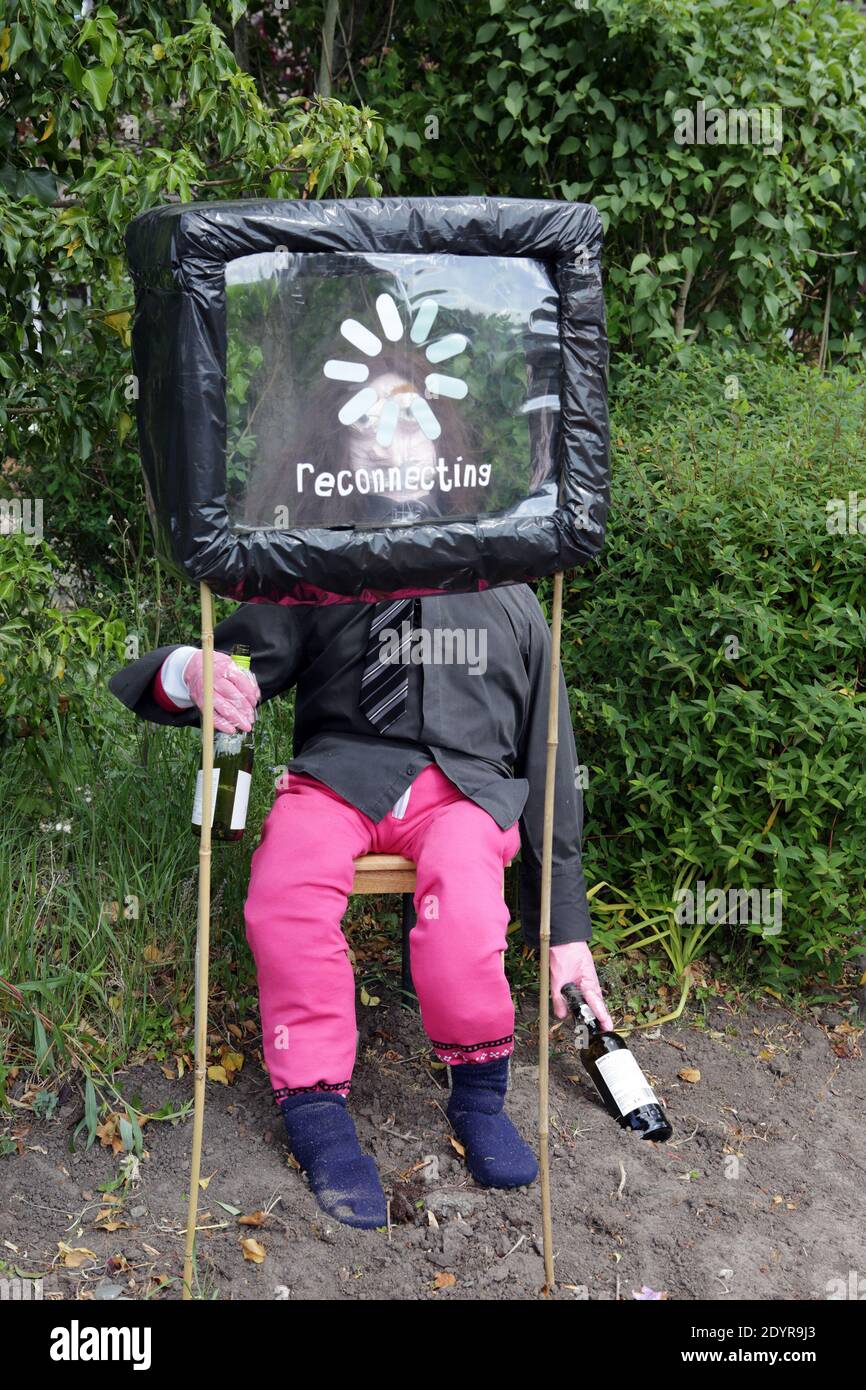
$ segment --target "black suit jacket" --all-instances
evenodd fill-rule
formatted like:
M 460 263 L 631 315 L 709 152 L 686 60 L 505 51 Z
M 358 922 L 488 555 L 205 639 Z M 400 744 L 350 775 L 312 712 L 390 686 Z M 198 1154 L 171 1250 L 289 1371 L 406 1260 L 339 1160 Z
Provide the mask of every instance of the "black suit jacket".
M 550 648 L 549 629 L 537 600 L 528 586 L 516 585 L 470 594 L 423 597 L 420 622 L 429 643 L 424 664 L 410 666 L 408 709 L 384 734 L 376 732 L 359 709 L 359 688 L 367 653 L 371 608 L 362 604 L 315 606 L 245 603 L 215 627 L 215 649 L 225 651 L 241 643 L 251 648 L 251 666 L 266 701 L 297 687 L 293 759 L 287 766 L 322 781 L 375 821 L 380 821 L 419 772 L 432 762 L 503 828 L 521 820 L 521 925 L 529 945 L 538 939 Z M 562 681 L 556 767 L 551 936 L 553 944 L 591 939 L 591 926 L 581 859 L 583 806 L 566 690 Z M 108 682 L 114 695 L 139 716 L 157 723 L 198 725 L 198 709 L 169 713 L 156 703 L 152 690 L 154 677 L 173 647 L 165 645 L 123 668 Z

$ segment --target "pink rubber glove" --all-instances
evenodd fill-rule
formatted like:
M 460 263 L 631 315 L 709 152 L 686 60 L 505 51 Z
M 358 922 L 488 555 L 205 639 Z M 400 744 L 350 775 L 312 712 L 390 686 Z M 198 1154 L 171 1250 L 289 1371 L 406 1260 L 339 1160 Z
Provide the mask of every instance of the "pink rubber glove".
M 581 991 L 589 1007 L 595 1015 L 603 1031 L 613 1031 L 613 1022 L 604 1004 L 596 971 L 589 947 L 586 942 L 574 942 L 550 947 L 550 979 L 554 1014 L 561 1019 L 568 1015 L 568 1007 L 561 993 L 564 984 L 573 983 Z
M 256 718 L 256 705 L 260 698 L 259 686 L 251 673 L 241 668 L 224 652 L 214 651 L 214 725 L 216 730 L 226 733 L 251 730 Z M 203 654 L 198 649 L 185 665 L 182 675 L 191 699 L 201 711 L 204 701 L 203 676 Z

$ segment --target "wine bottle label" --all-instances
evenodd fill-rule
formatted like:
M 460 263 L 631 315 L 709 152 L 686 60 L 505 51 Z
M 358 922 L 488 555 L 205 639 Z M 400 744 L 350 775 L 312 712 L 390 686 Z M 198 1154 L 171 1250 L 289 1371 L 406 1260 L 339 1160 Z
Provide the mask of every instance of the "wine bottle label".
M 250 791 L 252 778 L 250 774 L 244 771 L 237 771 L 237 782 L 233 804 L 230 828 L 233 830 L 245 828 Z
M 192 817 L 192 825 L 202 826 L 203 777 L 203 771 L 199 770 L 197 774 Z M 214 767 L 212 775 L 212 795 L 211 824 L 213 824 L 213 818 L 216 802 L 219 781 L 220 769 Z
M 640 1067 L 630 1052 L 623 1048 L 607 1054 L 596 1060 L 596 1066 L 623 1118 L 641 1105 L 658 1104 L 657 1098 L 648 1083 Z
M 252 777 L 250 773 L 238 770 L 230 824 L 230 830 L 245 829 Z M 192 819 L 192 824 L 198 826 L 202 825 L 202 803 L 203 773 L 200 769 L 197 774 Z M 213 773 L 211 826 L 213 822 L 219 783 L 220 769 L 214 768 Z

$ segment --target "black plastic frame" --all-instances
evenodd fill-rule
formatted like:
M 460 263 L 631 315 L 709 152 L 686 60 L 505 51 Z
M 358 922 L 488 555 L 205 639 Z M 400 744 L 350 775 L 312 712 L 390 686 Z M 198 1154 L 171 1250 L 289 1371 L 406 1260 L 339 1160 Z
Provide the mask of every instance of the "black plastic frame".
M 136 217 L 126 232 L 127 254 L 137 293 L 132 340 L 141 455 L 157 549 L 167 567 L 230 598 L 311 601 L 325 598 L 368 599 L 415 591 L 467 591 L 540 577 L 592 560 L 602 548 L 609 498 L 609 441 L 607 411 L 607 345 L 600 261 L 603 233 L 598 213 L 589 204 L 467 196 L 443 198 L 371 198 L 325 201 L 253 201 L 175 205 L 152 209 Z M 225 503 L 226 262 L 283 247 L 291 251 L 484 254 L 545 261 L 560 298 L 561 399 L 559 505 L 554 513 L 354 530 L 318 528 L 233 532 Z

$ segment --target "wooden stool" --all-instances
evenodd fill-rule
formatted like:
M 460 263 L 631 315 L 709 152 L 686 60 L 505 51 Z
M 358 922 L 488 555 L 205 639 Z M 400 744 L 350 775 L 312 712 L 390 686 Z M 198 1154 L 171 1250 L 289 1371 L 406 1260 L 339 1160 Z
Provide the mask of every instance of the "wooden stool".
M 402 949 L 401 986 L 406 993 L 415 995 L 411 974 L 409 936 L 417 918 L 413 902 L 416 886 L 416 867 L 414 861 L 395 854 L 368 854 L 355 861 L 355 874 L 350 896 L 366 894 L 402 894 Z
M 404 991 L 414 995 L 410 963 L 409 934 L 416 921 L 416 916 L 413 899 L 416 886 L 416 867 L 415 862 L 397 854 L 368 854 L 355 861 L 355 873 L 351 895 L 374 894 L 402 894 L 402 951 L 401 984 Z

